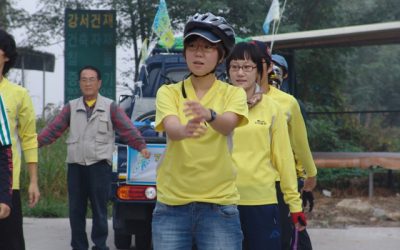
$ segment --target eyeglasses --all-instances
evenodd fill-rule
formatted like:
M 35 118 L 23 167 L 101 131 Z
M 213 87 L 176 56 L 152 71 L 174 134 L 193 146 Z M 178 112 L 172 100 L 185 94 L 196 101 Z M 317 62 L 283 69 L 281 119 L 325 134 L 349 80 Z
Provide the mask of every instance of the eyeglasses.
M 247 65 L 230 65 L 229 68 L 232 72 L 238 72 L 241 68 L 243 71 L 244 72 L 252 72 L 253 70 L 253 69 L 257 68 L 257 66 Z
M 81 77 L 80 82 L 85 83 L 93 83 L 98 81 L 98 79 L 94 77 L 90 77 L 92 78 L 82 78 Z
M 187 50 L 191 52 L 195 52 L 199 50 L 205 53 L 209 53 L 214 52 L 217 48 L 217 46 L 212 44 L 203 44 L 189 43 L 186 48 L 187 48 Z

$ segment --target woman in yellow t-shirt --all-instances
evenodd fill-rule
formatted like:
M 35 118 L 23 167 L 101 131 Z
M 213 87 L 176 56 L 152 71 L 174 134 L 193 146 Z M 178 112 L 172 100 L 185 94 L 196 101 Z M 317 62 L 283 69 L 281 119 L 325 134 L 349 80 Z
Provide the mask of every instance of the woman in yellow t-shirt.
M 241 249 L 242 235 L 237 205 L 239 196 L 235 183 L 236 173 L 230 154 L 232 132 L 238 126 L 247 124 L 247 115 L 246 96 L 243 90 L 218 80 L 215 75 L 216 68 L 230 52 L 235 42 L 234 32 L 231 26 L 224 18 L 208 13 L 193 15 L 184 27 L 184 56 L 191 74 L 188 78 L 176 84 L 164 85 L 158 91 L 156 99 L 156 130 L 167 132 L 167 144 L 165 153 L 157 171 L 157 202 L 153 214 L 152 231 L 154 250 L 191 249 L 192 245 L 196 245 L 197 249 Z
M 300 195 L 297 189 L 297 181 L 293 155 L 291 148 L 285 117 L 279 107 L 271 98 L 265 96 L 249 110 L 249 124 L 236 129 L 233 139 L 233 150 L 232 155 L 234 162 L 238 169 L 237 185 L 240 195 L 239 207 L 242 230 L 244 235 L 243 248 L 251 250 L 266 249 L 280 250 L 281 246 L 278 204 L 275 185 L 276 179 L 280 177 L 282 190 L 284 194 L 284 199 L 289 206 L 293 221 L 298 230 L 303 230 L 306 224 L 306 220 L 302 210 Z M 246 92 L 248 100 L 252 100 L 253 95 L 259 91 L 257 82 L 263 71 L 263 63 L 257 45 L 250 43 L 237 43 L 226 62 L 228 74 L 234 86 L 243 87 Z

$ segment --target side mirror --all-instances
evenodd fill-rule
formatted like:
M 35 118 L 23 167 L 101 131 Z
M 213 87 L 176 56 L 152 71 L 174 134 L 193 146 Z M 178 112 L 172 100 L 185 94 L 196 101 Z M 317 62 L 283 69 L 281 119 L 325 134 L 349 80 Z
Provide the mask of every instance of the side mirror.
M 133 110 L 135 102 L 135 100 L 134 96 L 130 95 L 120 95 L 119 97 L 119 101 L 118 105 L 123 109 L 129 118 L 131 118 L 131 117 Z
M 133 98 L 132 97 L 131 95 L 120 95 L 119 98 L 118 103 L 120 106 L 122 102 L 123 103 L 127 101 L 128 101 L 129 98 Z

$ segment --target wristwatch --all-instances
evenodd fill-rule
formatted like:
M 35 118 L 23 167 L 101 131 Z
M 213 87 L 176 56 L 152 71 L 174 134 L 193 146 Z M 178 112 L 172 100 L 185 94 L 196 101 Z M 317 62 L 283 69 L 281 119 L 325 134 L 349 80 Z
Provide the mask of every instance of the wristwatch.
M 216 119 L 217 115 L 217 114 L 213 109 L 209 109 L 211 116 L 211 118 L 205 122 L 209 123 L 212 122 Z

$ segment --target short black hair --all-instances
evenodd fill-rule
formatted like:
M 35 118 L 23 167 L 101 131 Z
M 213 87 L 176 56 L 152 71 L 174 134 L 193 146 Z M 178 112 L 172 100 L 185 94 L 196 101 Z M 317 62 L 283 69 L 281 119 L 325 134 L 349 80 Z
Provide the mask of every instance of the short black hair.
M 5 63 L 2 74 L 6 75 L 10 69 L 14 66 L 17 59 L 17 53 L 15 40 L 13 36 L 2 29 L 0 29 L 0 48 L 4 53 L 5 55 L 9 60 Z
M 83 70 L 92 70 L 96 72 L 98 80 L 101 80 L 101 73 L 99 69 L 95 67 L 90 65 L 85 65 L 87 66 L 82 67 L 79 72 L 79 80 L 81 75 L 81 74 Z
M 256 65 L 259 76 L 261 76 L 263 72 L 263 64 L 262 60 L 263 58 L 259 49 L 257 45 L 247 42 L 240 42 L 235 45 L 230 55 L 227 57 L 226 62 L 226 70 L 229 77 L 229 72 L 230 64 L 232 60 L 252 60 Z

